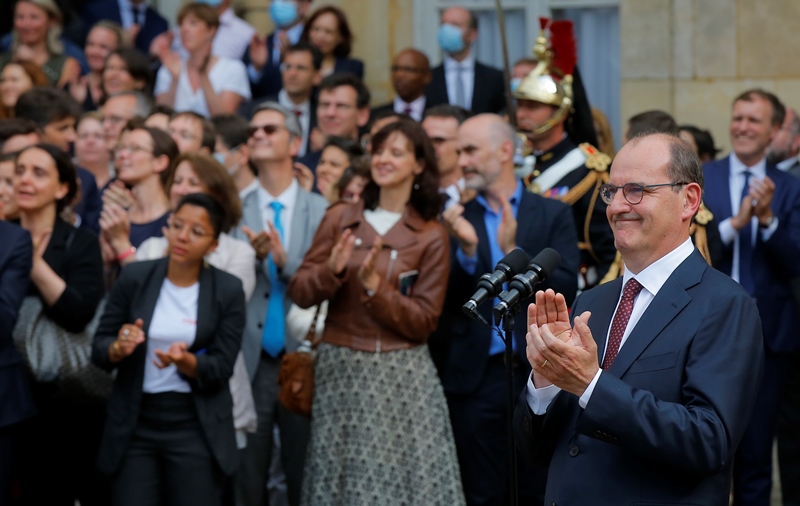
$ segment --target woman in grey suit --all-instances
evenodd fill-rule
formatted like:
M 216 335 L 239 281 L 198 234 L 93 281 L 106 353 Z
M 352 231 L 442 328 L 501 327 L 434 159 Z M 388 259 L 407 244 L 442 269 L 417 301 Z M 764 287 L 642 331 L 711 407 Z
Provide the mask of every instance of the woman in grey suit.
M 98 464 L 101 470 L 112 475 L 113 505 L 221 505 L 225 476 L 233 473 L 238 462 L 232 415 L 232 401 L 228 383 L 240 345 L 244 322 L 244 296 L 240 279 L 206 264 L 203 258 L 216 247 L 225 216 L 219 203 L 206 194 L 189 194 L 181 200 L 168 224 L 169 257 L 132 264 L 126 267 L 112 292 L 94 340 L 93 361 L 108 370 L 117 368 L 117 375 L 108 407 L 108 418 L 103 435 Z

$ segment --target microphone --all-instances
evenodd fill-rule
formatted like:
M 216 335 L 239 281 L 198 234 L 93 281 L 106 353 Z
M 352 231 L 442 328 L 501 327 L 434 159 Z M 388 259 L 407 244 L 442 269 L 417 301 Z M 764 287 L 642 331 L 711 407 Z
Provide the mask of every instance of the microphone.
M 472 297 L 462 307 L 462 312 L 488 326 L 488 322 L 477 312 L 477 307 L 487 299 L 492 298 L 502 291 L 503 284 L 507 282 L 514 275 L 521 272 L 525 269 L 528 258 L 527 254 L 521 249 L 514 249 L 507 255 L 503 259 L 498 262 L 493 273 L 487 273 L 482 275 L 478 283 L 478 289 Z
M 545 280 L 558 266 L 561 260 L 560 254 L 555 250 L 551 248 L 545 248 L 531 260 L 527 267 L 527 271 L 516 275 L 509 284 L 509 289 L 499 294 L 500 302 L 494 307 L 495 319 L 498 320 L 513 306 L 518 302 L 533 295 L 535 286 Z

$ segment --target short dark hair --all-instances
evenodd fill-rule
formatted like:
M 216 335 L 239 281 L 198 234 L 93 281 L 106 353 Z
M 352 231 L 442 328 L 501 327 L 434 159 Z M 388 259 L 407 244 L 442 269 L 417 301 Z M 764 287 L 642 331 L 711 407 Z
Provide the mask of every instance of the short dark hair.
M 341 40 L 338 46 L 334 49 L 333 54 L 337 57 L 344 58 L 350 55 L 354 38 L 350 29 L 346 16 L 342 10 L 336 7 L 329 5 L 325 5 L 316 10 L 305 23 L 303 31 L 299 41 L 309 42 L 310 31 L 313 24 L 320 16 L 327 13 L 332 14 L 337 18 L 339 33 Z
M 419 123 L 411 119 L 404 118 L 386 125 L 373 136 L 373 153 L 380 149 L 383 145 L 393 134 L 398 133 L 405 137 L 411 145 L 415 158 L 422 166 L 422 172 L 414 178 L 414 185 L 409 200 L 409 205 L 417 211 L 423 219 L 428 220 L 435 219 L 442 207 L 443 199 L 439 191 L 439 174 L 436 162 L 434 149 L 427 135 Z M 364 189 L 362 196 L 366 209 L 375 209 L 378 203 L 380 189 L 376 183 L 370 179 Z
M 152 109 L 150 114 L 147 116 L 148 118 L 156 114 L 163 114 L 167 116 L 171 119 L 176 113 L 175 109 L 169 105 L 163 104 L 156 104 Z
M 144 82 L 144 87 L 141 91 L 148 95 L 152 95 L 153 89 L 153 76 L 148 57 L 136 48 L 128 47 L 123 46 L 111 51 L 106 58 L 104 68 L 108 63 L 110 56 L 118 56 L 125 64 L 126 69 L 132 79 Z M 106 93 L 105 88 L 102 92 Z
M 713 137 L 709 130 L 705 130 L 693 125 L 681 125 L 679 128 L 680 131 L 685 131 L 692 135 L 697 146 L 699 156 L 708 155 L 711 159 L 715 159 L 718 154 L 721 150 L 715 146 Z
M 38 129 L 42 129 L 49 124 L 69 118 L 78 119 L 81 114 L 81 107 L 68 93 L 63 90 L 47 86 L 37 86 L 20 95 L 14 108 L 15 117 L 29 119 L 36 123 Z
M 774 126 L 782 126 L 786 113 L 785 106 L 776 95 L 768 91 L 759 88 L 755 88 L 743 92 L 734 99 L 733 104 L 740 101 L 752 102 L 756 98 L 760 98 L 770 103 L 772 110 L 771 124 Z
M 471 10 L 466 10 L 469 14 L 469 28 L 470 28 L 476 31 L 478 30 L 478 19 L 474 12 Z
M 392 109 L 384 109 L 378 111 L 371 114 L 368 126 L 368 130 L 371 129 L 374 124 L 379 121 L 388 118 L 396 118 L 398 119 L 411 117 L 405 114 L 396 112 Z
M 142 124 L 130 129 L 131 131 L 136 130 L 142 130 L 148 133 L 153 143 L 153 157 L 167 156 L 169 163 L 168 167 L 159 174 L 162 186 L 166 192 L 167 184 L 174 171 L 174 163 L 180 153 L 177 145 L 168 132 L 157 128 L 146 126 Z
M 322 151 L 329 147 L 336 147 L 348 155 L 348 159 L 351 161 L 356 158 L 364 155 L 364 150 L 359 142 L 348 138 L 336 136 L 330 136 L 327 140 L 323 147 Z
M 188 117 L 200 122 L 202 127 L 201 146 L 207 148 L 211 154 L 215 151 L 216 139 L 216 130 L 213 123 L 207 118 L 193 111 L 183 111 L 176 113 L 170 117 L 170 121 L 174 120 L 181 117 Z
M 210 27 L 217 28 L 220 26 L 219 15 L 217 8 L 203 2 L 194 2 L 183 5 L 179 10 L 176 18 L 180 26 L 187 15 L 192 15 L 205 23 Z
M 210 120 L 214 126 L 218 138 L 220 139 L 227 149 L 232 149 L 240 145 L 248 143 L 248 132 L 249 125 L 248 121 L 239 115 L 233 114 L 223 114 L 214 116 Z
M 627 135 L 628 139 L 635 137 L 644 132 L 659 132 L 678 136 L 679 130 L 677 123 L 671 115 L 664 111 L 658 110 L 650 110 L 639 113 L 631 117 L 628 122 L 629 128 Z
M 212 226 L 215 239 L 218 239 L 220 234 L 223 230 L 225 219 L 225 212 L 221 204 L 215 199 L 208 194 L 198 193 L 192 193 L 182 197 L 172 214 L 177 213 L 181 208 L 187 205 L 195 206 L 205 209 L 207 213 Z
M 68 188 L 67 193 L 60 199 L 56 201 L 56 209 L 59 213 L 68 205 L 73 201 L 78 191 L 77 171 L 68 154 L 58 147 L 50 144 L 40 143 L 26 147 L 16 154 L 15 164 L 21 154 L 30 149 L 39 149 L 46 152 L 54 160 L 60 183 L 66 183 Z
M 341 198 L 343 193 L 352 180 L 356 177 L 361 177 L 368 181 L 370 178 L 370 167 L 371 161 L 369 155 L 364 155 L 351 160 L 351 164 L 345 169 L 340 178 L 336 183 L 337 197 Z
M 460 125 L 472 116 L 471 112 L 459 106 L 446 104 L 441 104 L 429 108 L 425 110 L 424 117 L 430 117 L 451 118 L 456 120 L 459 125 Z
M 323 78 L 319 86 L 319 91 L 329 91 L 342 86 L 351 86 L 356 92 L 356 105 L 359 110 L 369 106 L 370 100 L 370 91 L 359 77 L 350 73 L 334 73 Z
M 291 53 L 307 52 L 311 54 L 313 68 L 318 71 L 322 68 L 323 56 L 317 47 L 306 41 L 301 40 L 285 49 L 284 56 Z
M 18 135 L 28 135 L 38 133 L 37 125 L 33 120 L 17 117 L 0 120 L 0 152 L 8 140 Z
M 193 152 L 180 154 L 173 163 L 175 169 L 184 161 L 190 164 L 194 173 L 206 188 L 209 195 L 219 202 L 223 210 L 223 221 L 221 225 L 221 231 L 226 233 L 242 219 L 242 204 L 235 183 L 222 165 L 209 155 Z M 175 170 L 172 170 L 166 186 L 167 194 L 174 181 Z

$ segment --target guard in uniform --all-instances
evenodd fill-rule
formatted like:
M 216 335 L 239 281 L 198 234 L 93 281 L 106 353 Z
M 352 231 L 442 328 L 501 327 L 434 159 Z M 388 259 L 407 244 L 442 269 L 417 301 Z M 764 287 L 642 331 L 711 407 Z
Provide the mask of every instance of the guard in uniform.
M 613 235 L 605 213 L 606 206 L 599 197 L 598 188 L 608 180 L 608 171 L 611 159 L 592 145 L 597 142 L 590 111 L 575 65 L 575 44 L 570 21 L 557 21 L 550 24 L 551 40 L 550 49 L 545 33 L 549 21 L 543 19 L 541 32 L 533 49 L 538 65 L 518 86 L 513 95 L 517 101 L 516 120 L 530 154 L 536 158 L 532 171 L 525 179 L 530 190 L 545 196 L 558 199 L 572 206 L 582 255 L 582 264 L 578 288 L 587 289 L 597 284 L 608 272 L 616 257 Z

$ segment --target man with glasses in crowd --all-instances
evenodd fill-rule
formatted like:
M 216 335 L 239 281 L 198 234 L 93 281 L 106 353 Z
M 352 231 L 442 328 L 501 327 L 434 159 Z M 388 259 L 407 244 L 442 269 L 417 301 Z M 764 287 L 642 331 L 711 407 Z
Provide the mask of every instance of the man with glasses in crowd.
M 250 152 L 250 161 L 257 170 L 258 188 L 243 199 L 243 215 L 241 227 L 233 233 L 235 237 L 249 241 L 257 253 L 256 288 L 247 308 L 247 321 L 242 342 L 242 351 L 251 380 L 258 421 L 257 433 L 248 434 L 247 447 L 242 450 L 242 460 L 236 479 L 236 503 L 241 506 L 261 506 L 264 502 L 273 446 L 273 424 L 278 423 L 280 428 L 282 465 L 286 475 L 290 505 L 298 504 L 310 424 L 308 418 L 289 412 L 277 402 L 278 389 L 277 380 L 281 359 L 284 353 L 296 349 L 299 344 L 285 336 L 285 316 L 291 302 L 285 295 L 286 284 L 298 268 L 312 240 L 328 204 L 322 196 L 307 192 L 300 187 L 293 174 L 293 159 L 300 147 L 302 132 L 298 119 L 292 111 L 275 102 L 265 102 L 257 107 L 250 122 L 247 145 Z
M 533 371 L 517 407 L 514 427 L 519 449 L 532 461 L 550 463 L 544 503 L 610 505 L 637 503 L 728 504 L 735 450 L 745 431 L 764 369 L 760 321 L 754 300 L 731 279 L 708 266 L 688 237 L 692 218 L 700 207 L 704 179 L 700 161 L 688 145 L 677 137 L 665 134 L 644 134 L 627 143 L 616 156 L 608 182 L 600 190 L 617 247 L 625 264 L 624 276 L 580 294 L 570 312 L 563 294 L 539 291 L 528 309 L 527 357 Z
M 395 91 L 395 98 L 392 102 L 373 108 L 372 112 L 373 116 L 384 111 L 390 111 L 409 116 L 416 121 L 421 121 L 426 107 L 425 89 L 431 80 L 431 73 L 429 61 L 425 54 L 415 49 L 405 49 L 395 57 L 391 67 L 391 73 L 392 85 Z

